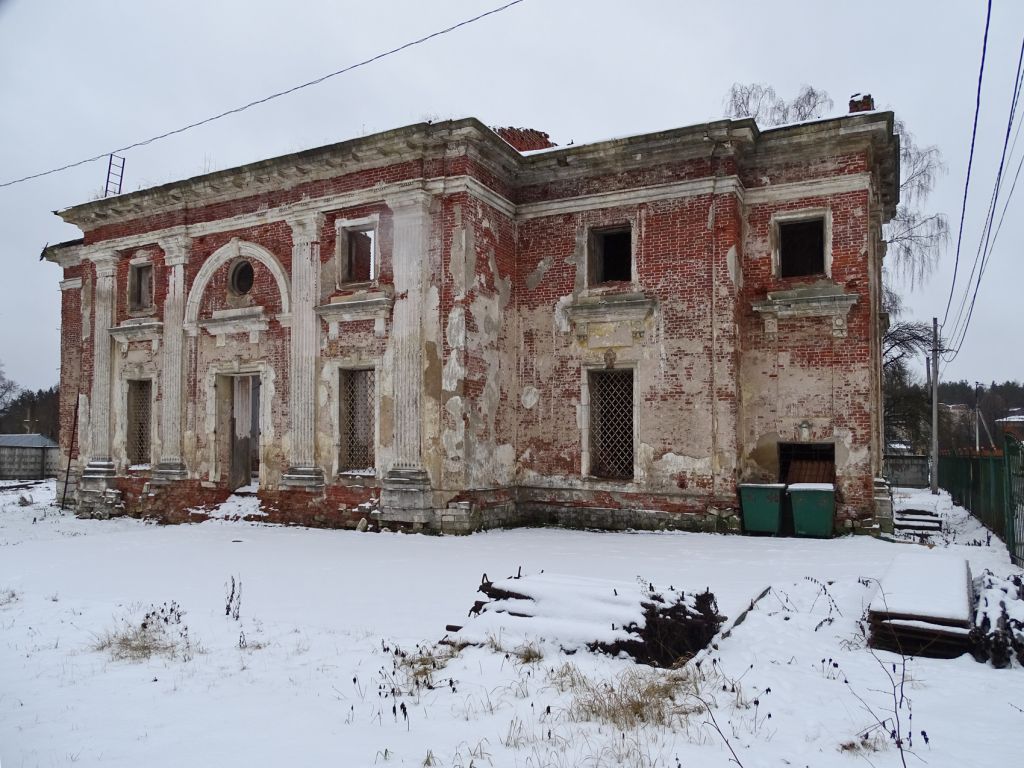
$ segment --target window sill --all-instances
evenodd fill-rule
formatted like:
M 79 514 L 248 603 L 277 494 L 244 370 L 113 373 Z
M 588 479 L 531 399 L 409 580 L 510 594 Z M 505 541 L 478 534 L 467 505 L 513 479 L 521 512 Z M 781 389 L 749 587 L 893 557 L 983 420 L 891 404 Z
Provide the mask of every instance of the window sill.
M 752 309 L 764 318 L 765 332 L 769 337 L 778 333 L 778 319 L 824 317 L 831 318 L 832 336 L 844 338 L 847 334 L 847 318 L 851 309 L 860 299 L 856 293 L 845 293 L 842 287 L 826 280 L 817 283 L 785 290 L 768 292 L 765 299 L 752 304 Z
M 643 340 L 646 322 L 653 313 L 656 306 L 656 300 L 646 297 L 642 292 L 629 291 L 611 291 L 585 294 L 566 308 L 567 316 L 574 327 L 577 338 L 582 340 L 588 338 L 590 324 L 628 324 L 633 340 Z M 634 287 L 627 283 L 622 286 L 629 288 Z
M 389 292 L 378 288 L 373 282 L 363 284 L 346 284 L 346 287 L 353 289 L 352 293 L 332 297 L 328 303 L 315 307 L 316 314 L 328 323 L 329 338 L 336 339 L 339 334 L 340 323 L 368 320 L 375 320 L 375 335 L 383 335 L 385 322 L 390 315 L 393 299 Z

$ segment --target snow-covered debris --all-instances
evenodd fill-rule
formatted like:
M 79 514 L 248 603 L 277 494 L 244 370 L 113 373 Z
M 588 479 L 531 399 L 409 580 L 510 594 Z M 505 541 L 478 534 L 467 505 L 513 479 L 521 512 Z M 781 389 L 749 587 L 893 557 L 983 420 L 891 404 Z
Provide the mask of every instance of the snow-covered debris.
M 705 647 L 723 622 L 712 593 L 686 593 L 671 586 L 661 588 L 639 577 L 633 582 L 580 577 L 567 574 L 542 573 L 523 575 L 494 582 L 484 578 L 479 590 L 493 600 L 477 602 L 471 610 L 468 625 L 457 628 L 451 640 L 456 643 L 529 645 L 535 643 L 549 643 L 562 650 L 572 652 L 584 649 L 626 654 L 643 663 L 666 666 L 688 657 Z

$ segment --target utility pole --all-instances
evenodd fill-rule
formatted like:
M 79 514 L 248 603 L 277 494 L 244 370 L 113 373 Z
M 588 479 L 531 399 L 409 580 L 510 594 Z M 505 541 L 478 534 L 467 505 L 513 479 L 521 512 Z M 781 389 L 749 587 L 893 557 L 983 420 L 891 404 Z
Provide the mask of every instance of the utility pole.
M 931 469 L 931 494 L 938 495 L 938 358 L 938 325 L 937 316 L 933 320 L 933 331 L 931 369 L 932 401 Z
M 975 406 L 974 410 L 975 422 L 975 448 L 976 456 L 980 451 L 979 415 L 979 390 L 981 386 L 981 382 L 975 382 Z

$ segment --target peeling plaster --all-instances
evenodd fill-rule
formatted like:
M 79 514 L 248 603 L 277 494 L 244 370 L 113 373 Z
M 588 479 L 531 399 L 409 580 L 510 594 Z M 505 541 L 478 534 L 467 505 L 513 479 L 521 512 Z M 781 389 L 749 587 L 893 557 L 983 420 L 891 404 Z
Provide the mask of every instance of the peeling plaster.
M 523 407 L 529 410 L 535 407 L 539 401 L 540 397 L 539 391 L 533 386 L 528 385 L 522 390 L 521 401 Z

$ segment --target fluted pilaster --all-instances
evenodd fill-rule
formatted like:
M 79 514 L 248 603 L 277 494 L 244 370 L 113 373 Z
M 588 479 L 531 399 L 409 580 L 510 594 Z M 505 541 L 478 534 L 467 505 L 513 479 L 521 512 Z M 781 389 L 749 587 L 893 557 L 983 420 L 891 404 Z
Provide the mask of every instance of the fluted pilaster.
M 116 254 L 104 253 L 91 258 L 96 266 L 96 280 L 95 284 L 92 387 L 90 397 L 90 457 L 85 473 L 95 475 L 112 474 L 110 422 L 111 370 L 111 353 L 112 343 L 109 331 L 112 323 L 115 294 Z
M 161 455 L 156 474 L 169 479 L 180 478 L 186 475 L 182 454 L 183 335 L 184 293 L 184 266 L 188 260 L 191 242 L 187 237 L 174 237 L 159 241 L 164 253 L 164 264 L 167 275 L 167 290 L 164 302 L 163 323 L 164 333 L 160 379 L 161 395 Z
M 318 351 L 318 318 L 314 311 L 319 297 L 320 251 L 319 235 L 323 219 L 322 215 L 313 214 L 289 221 L 292 231 L 292 311 L 290 357 L 290 415 L 291 419 L 290 466 L 283 479 L 286 484 L 300 486 L 317 486 L 323 483 L 322 471 L 315 466 L 316 363 Z

